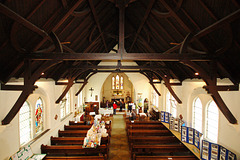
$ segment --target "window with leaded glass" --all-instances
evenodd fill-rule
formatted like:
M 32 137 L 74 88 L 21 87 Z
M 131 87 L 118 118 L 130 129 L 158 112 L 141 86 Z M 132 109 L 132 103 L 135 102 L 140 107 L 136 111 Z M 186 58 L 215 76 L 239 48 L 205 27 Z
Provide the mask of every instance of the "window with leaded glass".
M 218 125 L 219 115 L 219 111 L 217 106 L 215 102 L 213 101 L 212 101 L 208 104 L 207 108 L 206 119 L 206 135 L 205 133 L 206 138 L 210 140 L 215 143 L 217 143 L 218 137 Z
M 121 76 L 120 81 L 120 89 L 123 89 L 123 76 Z
M 35 110 L 35 122 L 36 134 L 37 134 L 43 131 L 43 103 L 41 98 L 39 97 L 36 103 Z
M 116 89 L 117 89 L 121 88 L 119 86 L 119 75 L 116 75 Z
M 29 103 L 26 101 L 25 101 L 19 112 L 19 121 L 20 137 L 20 145 L 22 145 L 30 141 L 31 139 L 32 134 L 31 129 L 31 121 L 32 123 L 31 114 L 31 109 Z
M 112 80 L 112 89 L 115 89 L 115 77 L 113 75 Z
M 177 103 L 175 99 L 170 93 L 169 91 L 166 96 L 166 112 L 170 112 L 174 118 L 175 116 L 176 118 L 177 110 Z
M 193 110 L 192 114 L 193 112 L 192 116 L 193 122 L 192 120 L 193 124 L 193 128 L 194 128 L 200 132 L 202 132 L 202 105 L 201 101 L 198 97 L 196 98 L 195 99 L 193 103 L 193 107 L 192 110 L 193 108 L 192 112 Z
M 70 96 L 69 91 L 64 98 L 60 101 L 60 115 L 61 119 L 68 115 L 70 112 Z

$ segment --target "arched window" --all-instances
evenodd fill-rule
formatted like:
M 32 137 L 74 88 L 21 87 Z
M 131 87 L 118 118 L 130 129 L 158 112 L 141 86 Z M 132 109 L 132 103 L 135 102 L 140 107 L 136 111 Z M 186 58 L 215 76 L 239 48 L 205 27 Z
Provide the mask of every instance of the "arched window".
M 177 103 L 175 99 L 170 93 L 169 91 L 166 96 L 166 112 L 170 112 L 174 118 L 175 116 L 176 118 L 177 112 Z
M 20 145 L 22 145 L 30 141 L 31 139 L 32 134 L 31 125 L 31 120 L 32 122 L 31 115 L 31 109 L 29 104 L 26 100 L 20 110 L 19 119 L 20 138 Z
M 112 80 L 112 89 L 123 89 L 124 81 L 124 80 L 123 76 L 119 76 L 118 73 L 115 78 L 113 75 Z
M 212 101 L 208 104 L 207 108 L 206 119 L 206 138 L 214 142 L 215 143 L 217 143 L 218 135 L 218 125 L 219 113 L 218 108 L 215 102 L 213 101 Z
M 113 75 L 112 80 L 112 89 L 115 89 L 115 77 Z
M 35 120 L 36 134 L 37 134 L 43 131 L 43 103 L 41 98 L 39 97 L 36 103 L 35 110 Z
M 121 88 L 119 86 L 119 75 L 116 75 L 116 89 L 117 89 Z
M 193 111 L 192 113 L 193 124 L 193 128 L 194 128 L 200 132 L 202 132 L 202 105 L 201 101 L 198 97 L 196 98 L 195 99 L 193 103 L 193 109 L 192 107 Z
M 120 89 L 123 89 L 123 76 L 121 76 L 120 81 Z
M 171 108 L 170 99 L 171 96 L 169 91 L 166 95 L 166 112 L 169 112 L 170 114 L 170 106 Z
M 64 98 L 60 101 L 60 115 L 61 119 L 68 115 L 70 112 L 70 96 L 69 91 Z
M 67 116 L 70 112 L 70 96 L 69 91 L 66 95 L 66 114 Z
M 155 90 L 153 90 L 152 95 L 152 104 L 157 107 L 158 107 L 158 95 Z

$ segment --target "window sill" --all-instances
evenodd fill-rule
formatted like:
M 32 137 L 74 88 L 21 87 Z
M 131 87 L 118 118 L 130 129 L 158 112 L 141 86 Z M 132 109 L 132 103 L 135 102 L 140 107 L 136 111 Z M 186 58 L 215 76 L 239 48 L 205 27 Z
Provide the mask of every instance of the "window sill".
M 61 117 L 61 122 L 68 118 L 69 116 L 73 114 L 73 112 L 70 112 L 69 114 L 62 118 Z
M 21 146 L 20 148 L 23 148 L 24 147 L 32 144 L 45 134 L 51 129 L 46 129 L 46 130 L 42 132 L 34 138 L 27 143 Z

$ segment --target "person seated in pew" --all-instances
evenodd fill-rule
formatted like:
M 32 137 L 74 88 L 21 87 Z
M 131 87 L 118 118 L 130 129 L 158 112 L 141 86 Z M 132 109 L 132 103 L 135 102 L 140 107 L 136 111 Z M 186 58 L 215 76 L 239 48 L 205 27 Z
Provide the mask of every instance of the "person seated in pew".
M 136 110 L 134 108 L 130 113 L 129 120 L 135 120 L 136 118 Z

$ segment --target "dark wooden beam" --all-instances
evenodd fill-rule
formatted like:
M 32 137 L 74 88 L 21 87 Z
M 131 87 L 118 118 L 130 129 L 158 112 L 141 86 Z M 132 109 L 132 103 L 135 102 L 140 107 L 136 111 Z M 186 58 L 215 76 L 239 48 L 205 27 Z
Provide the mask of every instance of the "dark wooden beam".
M 217 105 L 220 110 L 230 123 L 235 124 L 237 124 L 237 120 L 231 112 L 226 105 L 218 92 L 218 89 L 222 90 L 223 88 L 227 88 L 225 87 L 217 87 L 216 77 L 214 78 L 210 76 L 207 72 L 198 65 L 195 63 L 191 61 L 184 61 L 183 63 L 188 66 L 190 67 L 200 74 L 207 85 L 207 90 L 211 95 L 211 96 Z M 209 86 L 211 87 L 208 87 Z
M 239 91 L 239 85 L 238 84 L 236 85 L 224 85 L 210 86 L 204 86 L 202 87 L 208 91 L 214 89 L 216 89 L 218 91 Z
M 210 33 L 218 28 L 220 28 L 229 23 L 230 23 L 235 20 L 239 18 L 240 16 L 240 9 L 237 10 L 225 17 L 221 19 L 209 26 L 202 30 L 196 34 L 195 33 L 194 37 L 199 38 L 204 36 Z
M 65 0 L 61 0 L 62 4 L 65 10 L 66 8 L 67 10 L 68 6 L 67 1 Z
M 88 82 L 86 81 L 84 81 L 81 87 L 77 92 L 75 95 L 75 96 L 79 96 L 78 95 L 83 89 Z
M 2 121 L 2 124 L 5 125 L 9 124 L 16 115 L 24 103 L 27 99 L 28 97 L 33 91 L 35 89 L 34 84 L 39 78 L 41 75 L 41 73 L 45 71 L 49 68 L 58 63 L 57 61 L 47 61 L 43 62 L 43 64 L 36 70 L 32 73 L 31 74 L 30 65 L 31 65 L 29 61 L 25 61 L 25 65 L 24 82 L 24 87 L 22 92 L 17 100 L 14 105 L 9 112 Z
M 55 103 L 58 104 L 65 96 L 70 89 L 74 83 L 74 81 L 73 83 L 74 79 L 69 79 L 67 86 L 63 92 L 60 96 L 56 101 Z
M 22 54 L 23 57 L 26 58 L 34 60 L 121 60 L 121 55 L 119 55 L 115 53 L 70 53 L 72 54 L 66 53 L 53 53 L 55 54 L 49 53 L 32 53 L 30 54 Z M 150 53 L 130 53 L 126 54 L 122 54 L 122 60 L 131 60 L 138 61 L 136 60 L 151 61 L 179 61 L 183 60 L 200 61 L 208 61 L 212 59 L 216 59 L 217 57 L 218 56 L 210 55 L 202 55 L 185 53 L 181 55 L 179 54 L 171 53 L 173 54 Z
M 87 65 L 89 66 L 83 65 L 85 66 L 76 67 L 72 67 L 72 69 L 82 69 L 86 70 L 91 69 L 130 69 L 132 70 L 137 69 L 146 70 L 150 70 L 154 67 L 152 66 L 125 66 L 121 65 L 111 66 L 103 66 L 91 65 Z M 157 70 L 166 70 L 169 68 L 163 67 L 162 67 Z
M 63 52 L 62 44 L 61 43 L 59 39 L 55 33 L 53 32 L 52 31 L 49 35 L 53 41 L 54 45 L 55 43 L 55 48 L 56 52 Z
M 1 84 L 0 89 L 1 90 L 16 91 L 23 91 L 25 87 L 24 85 L 7 85 Z M 39 87 L 35 85 L 31 87 L 35 88 L 32 90 L 34 90 Z
M 172 86 L 181 86 L 182 84 L 182 82 L 178 82 L 180 83 L 168 83 Z
M 158 95 L 159 96 L 161 96 L 160 92 L 158 91 L 153 82 L 153 79 L 146 73 L 142 71 L 140 73 L 142 74 L 149 79 L 149 82 L 150 84 Z
M 161 75 L 158 70 L 159 69 L 155 69 L 154 68 L 153 73 L 155 73 L 155 74 L 158 78 L 160 81 L 162 79 L 163 80 L 165 85 L 171 94 L 179 104 L 182 104 L 182 102 L 178 96 L 176 94 L 172 88 L 171 85 L 170 81 L 168 77 L 165 77 L 165 75 Z
M 93 3 L 93 0 L 88 0 L 90 5 L 90 7 L 94 17 L 94 19 L 98 27 L 99 33 L 102 33 L 102 29 L 101 28 L 98 17 L 97 16 L 96 10 Z M 101 36 L 103 43 L 105 47 L 105 51 L 108 52 L 108 48 L 104 37 L 103 34 L 101 34 Z
M 73 4 L 73 5 L 65 14 L 60 20 L 52 29 L 51 31 L 54 32 L 62 25 L 65 21 L 74 11 L 83 1 L 84 0 L 78 0 L 78 1 Z M 49 38 L 45 37 L 35 46 L 36 47 L 32 50 L 34 51 L 38 50 L 47 40 Z
M 188 26 L 182 19 L 179 15 L 180 14 L 175 13 L 177 12 L 173 10 L 175 9 L 171 8 L 171 6 L 165 1 L 167 0 L 161 0 L 161 2 L 164 6 L 165 7 L 170 11 L 172 15 L 178 22 L 188 33 L 193 32 L 193 29 Z M 193 37 L 195 41 L 197 41 L 200 46 L 205 50 L 206 50 L 206 48 L 197 38 Z M 188 18 L 193 22 L 191 23 L 195 23 L 189 15 Z M 184 9 L 181 8 L 183 12 L 187 13 L 185 12 Z
M 55 85 L 68 85 L 70 83 L 68 82 L 59 82 L 55 81 Z
M 137 28 L 137 32 L 132 43 L 130 47 L 129 51 L 130 53 L 132 49 L 138 37 L 138 36 L 140 33 L 142 29 L 142 28 L 144 25 L 151 11 L 153 5 L 155 1 L 156 0 L 150 0 L 149 4 L 147 8 L 144 16 L 140 24 L 138 30 Z
M 35 25 L 30 22 L 21 16 L 10 9 L 1 3 L 0 4 L 0 13 L 4 14 L 5 15 L 14 20 L 20 24 L 24 26 L 32 31 L 38 33 L 36 34 L 43 36 L 41 37 L 46 37 L 46 39 L 48 38 L 48 34 L 44 31 L 40 29 Z
M 76 92 L 75 96 L 79 96 L 77 95 L 81 92 L 88 82 L 88 81 L 90 78 L 91 77 L 98 72 L 95 71 L 89 75 L 88 76 L 84 81 L 83 85 L 81 87 L 77 93 Z
M 119 46 L 118 53 L 122 55 L 124 52 L 125 54 L 125 47 L 124 42 L 125 32 L 124 28 L 125 26 L 125 6 L 124 1 L 117 1 L 121 4 L 118 4 L 119 10 L 119 38 L 118 42 Z
M 187 53 L 187 48 L 191 39 L 193 38 L 193 34 L 191 33 L 189 33 L 185 38 L 181 44 L 180 51 L 179 49 L 179 54 L 186 53 Z

